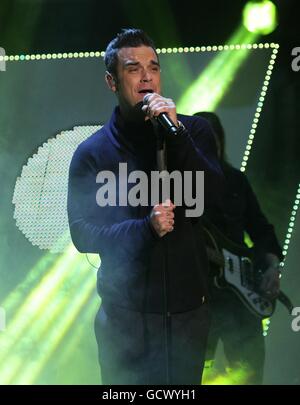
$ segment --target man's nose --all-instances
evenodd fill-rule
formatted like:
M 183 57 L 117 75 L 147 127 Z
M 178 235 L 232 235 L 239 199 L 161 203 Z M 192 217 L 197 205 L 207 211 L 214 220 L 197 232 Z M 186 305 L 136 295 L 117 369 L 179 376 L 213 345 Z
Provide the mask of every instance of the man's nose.
M 143 70 L 142 74 L 141 81 L 146 82 L 148 82 L 152 80 L 152 77 L 151 72 L 150 72 L 147 70 Z

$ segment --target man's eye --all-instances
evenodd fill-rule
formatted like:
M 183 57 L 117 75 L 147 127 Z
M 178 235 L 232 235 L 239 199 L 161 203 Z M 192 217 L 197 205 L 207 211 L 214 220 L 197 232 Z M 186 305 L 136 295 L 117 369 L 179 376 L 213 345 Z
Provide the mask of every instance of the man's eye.
M 152 66 L 152 71 L 154 72 L 158 72 L 159 71 L 159 67 L 158 66 L 154 66 L 153 68 Z
M 132 68 L 131 69 L 130 67 L 129 72 L 137 72 L 138 70 L 138 68 L 136 67 Z

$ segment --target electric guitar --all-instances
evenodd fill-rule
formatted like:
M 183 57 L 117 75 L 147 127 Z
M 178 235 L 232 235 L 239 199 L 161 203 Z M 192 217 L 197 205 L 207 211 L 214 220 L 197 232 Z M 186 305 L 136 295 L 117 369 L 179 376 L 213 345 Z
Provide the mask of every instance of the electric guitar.
M 254 261 L 254 253 L 252 249 L 237 244 L 231 241 L 222 234 L 217 227 L 205 218 L 204 223 L 204 228 L 206 240 L 206 247 L 208 256 L 213 272 L 214 283 L 217 288 L 230 288 L 241 300 L 252 313 L 261 318 L 268 318 L 274 313 L 277 299 L 285 305 L 291 314 L 293 306 L 288 297 L 281 291 L 275 300 L 271 300 L 263 296 L 259 288 L 263 275 L 262 270 L 255 268 Z

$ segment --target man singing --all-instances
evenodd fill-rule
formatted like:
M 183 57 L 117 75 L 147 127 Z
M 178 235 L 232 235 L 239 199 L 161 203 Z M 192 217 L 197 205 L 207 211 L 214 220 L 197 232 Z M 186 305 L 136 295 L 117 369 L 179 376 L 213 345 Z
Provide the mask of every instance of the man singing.
M 182 173 L 203 171 L 205 182 L 205 204 L 213 205 L 218 203 L 222 177 L 216 154 L 216 147 L 213 135 L 207 122 L 199 117 L 191 117 L 177 114 L 174 101 L 161 95 L 160 63 L 153 42 L 141 29 L 125 29 L 108 44 L 105 54 L 106 74 L 105 79 L 109 87 L 116 95 L 118 103 L 109 121 L 98 131 L 78 146 L 72 159 L 69 176 L 68 210 L 70 230 L 73 242 L 80 252 L 98 253 L 101 258 L 97 287 L 102 300 L 95 322 L 95 329 L 103 384 L 200 384 L 210 317 L 207 287 L 208 264 L 202 231 L 201 217 L 187 217 L 184 204 L 175 207 L 172 189 L 169 200 L 159 202 L 154 206 L 142 204 L 138 205 L 124 204 L 124 190 L 120 189 L 119 165 L 127 163 L 128 175 L 137 169 L 149 177 L 157 168 L 157 139 L 163 139 L 165 161 L 169 173 L 176 170 Z M 114 173 L 116 177 L 116 204 L 100 204 L 96 197 L 99 186 L 99 173 L 104 171 Z M 174 126 L 172 134 L 166 132 L 158 119 L 163 114 Z M 128 184 L 128 193 L 133 185 Z M 195 180 L 190 185 L 195 188 Z

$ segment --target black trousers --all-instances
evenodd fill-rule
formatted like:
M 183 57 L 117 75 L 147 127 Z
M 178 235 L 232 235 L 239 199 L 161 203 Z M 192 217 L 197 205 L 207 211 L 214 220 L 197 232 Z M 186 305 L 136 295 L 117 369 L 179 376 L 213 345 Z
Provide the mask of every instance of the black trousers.
M 95 320 L 95 331 L 97 340 L 102 379 L 102 384 L 148 385 L 153 384 L 200 384 L 204 365 L 205 352 L 210 320 L 210 310 L 208 304 L 204 304 L 199 308 L 188 312 L 172 314 L 167 319 L 161 314 L 135 312 L 110 305 L 108 306 L 102 303 Z
M 219 340 L 223 343 L 225 355 L 230 367 L 234 370 L 240 370 L 243 368 L 245 371 L 246 384 L 258 385 L 262 384 L 263 378 L 265 355 L 265 344 L 263 335 L 261 319 L 252 314 L 234 293 L 229 290 L 221 290 L 213 287 L 211 291 L 211 296 L 212 318 L 208 341 L 206 357 L 207 360 L 214 360 L 216 348 Z

